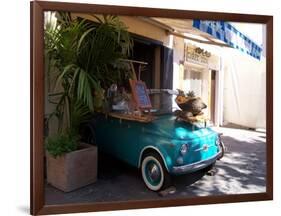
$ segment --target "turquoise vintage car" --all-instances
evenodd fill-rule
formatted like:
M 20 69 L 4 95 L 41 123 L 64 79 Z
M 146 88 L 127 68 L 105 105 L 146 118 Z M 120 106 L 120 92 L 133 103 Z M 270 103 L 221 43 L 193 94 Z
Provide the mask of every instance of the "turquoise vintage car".
M 90 143 L 95 143 L 101 151 L 109 154 L 135 167 L 140 168 L 143 180 L 146 186 L 153 191 L 157 191 L 169 185 L 170 179 L 170 175 L 179 175 L 197 171 L 212 165 L 223 155 L 223 146 L 219 134 L 215 132 L 210 128 L 202 126 L 192 125 L 185 122 L 177 121 L 173 113 L 173 97 L 166 92 L 156 93 L 150 95 L 154 110 L 151 110 L 156 119 L 148 123 L 144 123 L 126 120 L 99 114 L 94 115 L 92 120 L 85 125 L 83 130 L 84 138 Z

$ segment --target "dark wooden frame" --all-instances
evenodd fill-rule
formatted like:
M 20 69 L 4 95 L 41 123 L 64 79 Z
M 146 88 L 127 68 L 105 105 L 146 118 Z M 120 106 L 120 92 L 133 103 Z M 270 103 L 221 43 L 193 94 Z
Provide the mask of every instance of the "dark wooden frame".
M 30 94 L 31 100 L 31 117 L 30 121 L 31 125 L 30 162 L 30 210 L 31 214 L 44 214 L 97 211 L 160 207 L 205 204 L 240 202 L 248 201 L 273 200 L 273 17 L 271 16 L 210 12 L 162 9 L 148 8 L 98 5 L 55 2 L 34 1 L 36 2 L 31 2 L 30 19 L 31 32 L 30 49 L 31 56 L 30 61 L 31 67 L 30 76 L 31 90 Z M 61 205 L 45 205 L 44 200 L 44 175 L 43 158 L 44 152 L 43 147 L 44 91 L 44 64 L 43 51 L 44 47 L 43 38 L 43 33 L 44 11 L 66 11 L 86 13 L 100 13 L 115 14 L 119 15 L 168 17 L 172 18 L 214 20 L 222 20 L 255 23 L 261 23 L 266 25 L 266 73 L 266 144 L 266 166 L 267 170 L 266 181 L 266 193 L 260 193 L 199 197 L 188 198 L 184 199 L 128 201 L 122 202 L 86 203 L 67 204 Z

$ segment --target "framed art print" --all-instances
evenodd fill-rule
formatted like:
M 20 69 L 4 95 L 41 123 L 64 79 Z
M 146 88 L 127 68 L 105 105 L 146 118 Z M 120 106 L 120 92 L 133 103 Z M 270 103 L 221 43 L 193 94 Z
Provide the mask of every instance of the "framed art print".
M 31 157 L 30 161 L 31 173 L 31 214 L 51 214 L 161 207 L 253 201 L 273 200 L 273 16 L 133 7 L 39 1 L 32 1 L 31 6 L 31 63 Z

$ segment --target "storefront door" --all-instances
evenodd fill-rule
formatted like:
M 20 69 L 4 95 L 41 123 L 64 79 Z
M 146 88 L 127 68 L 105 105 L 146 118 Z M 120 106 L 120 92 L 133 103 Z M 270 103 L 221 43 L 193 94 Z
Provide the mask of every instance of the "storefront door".
M 194 92 L 196 96 L 202 97 L 202 90 L 205 90 L 203 89 L 202 88 L 202 73 L 194 70 L 191 70 L 190 73 L 190 90 Z
M 194 92 L 196 97 L 201 97 L 204 102 L 207 106 L 207 109 L 203 110 L 204 114 L 213 124 L 215 120 L 215 107 L 216 85 L 216 71 L 202 68 L 198 68 L 190 66 L 187 66 L 186 70 L 185 71 L 185 76 L 183 82 L 184 89 L 183 90 L 187 92 L 189 91 L 193 91 Z

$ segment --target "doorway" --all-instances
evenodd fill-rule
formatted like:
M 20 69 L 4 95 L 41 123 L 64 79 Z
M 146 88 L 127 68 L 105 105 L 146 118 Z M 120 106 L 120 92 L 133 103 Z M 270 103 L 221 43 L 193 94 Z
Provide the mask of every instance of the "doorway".
M 187 92 L 189 91 L 193 91 L 196 97 L 200 97 L 204 102 L 207 106 L 207 108 L 203 110 L 204 114 L 209 119 L 212 124 L 215 124 L 216 116 L 216 109 L 217 81 L 217 72 L 219 72 L 215 70 L 211 70 L 207 68 L 195 66 L 190 64 L 189 64 L 185 66 L 184 75 L 182 80 L 180 80 L 180 86 L 183 86 L 182 90 L 183 90 Z
M 155 45 L 152 44 L 146 41 L 134 38 L 134 46 L 132 52 L 132 59 L 138 61 L 146 62 L 148 64 L 143 67 L 142 68 L 141 72 L 140 77 L 141 80 L 146 83 L 147 88 L 153 88 L 153 73 L 155 65 L 154 64 L 154 59 Z M 139 71 L 139 65 L 134 63 L 135 71 Z
M 132 36 L 134 43 L 131 58 L 133 60 L 139 61 L 148 63 L 141 69 L 140 79 L 146 83 L 147 88 L 156 88 L 173 89 L 173 50 L 163 45 L 162 41 L 157 41 L 153 39 L 147 38 L 139 35 L 133 34 Z M 135 71 L 139 71 L 139 65 L 135 63 Z

